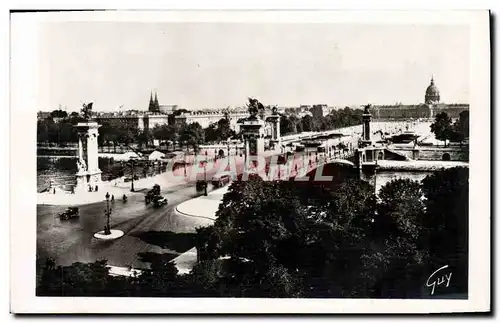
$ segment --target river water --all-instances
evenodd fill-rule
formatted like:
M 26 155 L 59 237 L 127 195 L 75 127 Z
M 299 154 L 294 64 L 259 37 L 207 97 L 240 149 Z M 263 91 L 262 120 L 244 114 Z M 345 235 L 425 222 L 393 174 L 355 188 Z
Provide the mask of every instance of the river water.
M 48 187 L 51 180 L 65 189 L 70 190 L 71 186 L 76 185 L 76 179 L 75 175 L 77 171 L 77 167 L 76 158 L 67 156 L 49 157 L 37 156 L 37 192 L 40 192 Z M 132 171 L 130 167 L 122 163 L 114 161 L 112 159 L 100 157 L 98 161 L 100 170 L 102 171 L 101 177 L 103 181 L 109 181 L 122 176 L 131 176 Z M 150 176 L 161 171 L 166 171 L 166 165 L 157 165 L 143 166 L 139 165 L 135 167 L 135 173 L 140 179 L 146 175 Z

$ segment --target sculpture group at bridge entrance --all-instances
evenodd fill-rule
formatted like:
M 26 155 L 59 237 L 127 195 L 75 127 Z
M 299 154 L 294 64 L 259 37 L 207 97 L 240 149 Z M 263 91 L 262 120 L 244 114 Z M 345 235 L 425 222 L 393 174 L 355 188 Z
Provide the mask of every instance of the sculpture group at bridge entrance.
M 75 192 L 94 190 L 98 187 L 101 182 L 101 171 L 98 164 L 98 143 L 97 139 L 99 134 L 98 129 L 101 126 L 96 122 L 92 120 L 92 103 L 84 104 L 84 105 L 81 111 L 85 122 L 79 122 L 76 126 L 78 133 L 78 152 L 77 167 Z

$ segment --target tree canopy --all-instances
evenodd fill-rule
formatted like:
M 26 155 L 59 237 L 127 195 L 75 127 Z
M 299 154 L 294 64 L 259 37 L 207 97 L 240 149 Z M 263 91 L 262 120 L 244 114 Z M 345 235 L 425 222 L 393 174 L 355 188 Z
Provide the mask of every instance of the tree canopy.
M 448 116 L 446 112 L 442 112 L 437 114 L 434 122 L 431 126 L 431 130 L 435 135 L 436 139 L 444 141 L 446 147 L 446 140 L 456 142 L 462 142 L 469 137 L 469 111 L 465 110 L 460 113 L 458 119 L 452 124 L 452 119 Z
M 334 189 L 318 186 L 297 185 L 290 181 L 265 181 L 255 175 L 248 181 L 236 181 L 232 183 L 217 212 L 217 218 L 214 225 L 197 229 L 194 242 L 198 252 L 198 262 L 190 274 L 179 276 L 173 263 L 160 260 L 152 263 L 150 268 L 137 277 L 123 278 L 108 276 L 105 262 L 101 261 L 89 264 L 75 264 L 63 267 L 48 262 L 43 269 L 36 295 L 93 296 L 118 296 L 281 297 L 374 297 L 395 298 L 422 297 L 422 289 L 429 274 L 447 262 L 453 269 L 453 286 L 445 290 L 460 293 L 467 293 L 468 225 L 468 169 L 454 168 L 436 172 L 420 182 L 404 179 L 394 179 L 382 187 L 376 199 L 371 184 L 348 178 Z

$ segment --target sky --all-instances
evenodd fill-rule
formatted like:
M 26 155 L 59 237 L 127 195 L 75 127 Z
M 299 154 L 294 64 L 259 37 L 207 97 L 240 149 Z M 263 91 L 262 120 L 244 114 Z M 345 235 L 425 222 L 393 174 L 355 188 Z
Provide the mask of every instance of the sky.
M 84 102 L 94 102 L 95 111 L 119 111 L 120 105 L 124 109 L 147 110 L 151 91 L 157 92 L 160 104 L 175 104 L 188 110 L 215 109 L 244 106 L 248 97 L 255 97 L 266 105 L 297 106 L 304 104 L 326 104 L 339 107 L 370 104 L 415 104 L 423 102 L 425 91 L 433 75 L 441 94 L 441 101 L 448 103 L 469 103 L 469 31 L 467 26 L 455 25 L 395 25 L 263 23 L 154 23 L 128 22 L 45 22 L 39 30 L 39 110 L 50 111 L 62 107 L 70 111 L 78 111 Z

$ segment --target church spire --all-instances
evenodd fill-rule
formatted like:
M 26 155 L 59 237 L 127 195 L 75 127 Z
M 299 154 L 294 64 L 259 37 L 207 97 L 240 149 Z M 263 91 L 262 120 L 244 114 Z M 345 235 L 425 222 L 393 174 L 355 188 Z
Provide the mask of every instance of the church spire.
M 154 105 L 155 111 L 159 111 L 159 105 L 157 93 L 156 91 L 155 94 Z
M 150 93 L 150 99 L 149 106 L 148 110 L 151 112 L 153 112 L 155 107 L 154 108 L 154 103 L 152 94 L 152 90 Z

